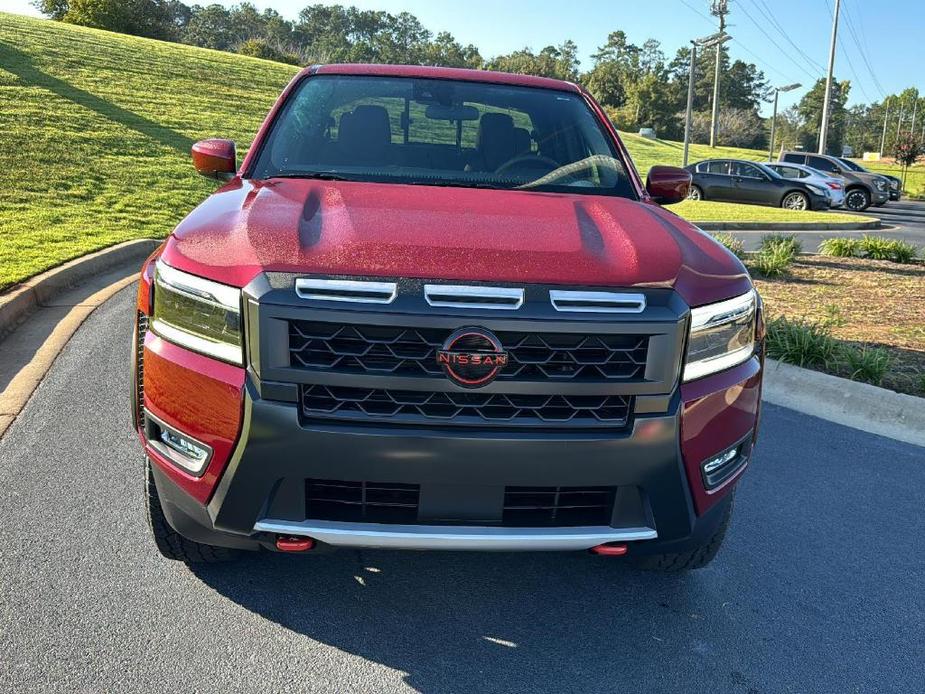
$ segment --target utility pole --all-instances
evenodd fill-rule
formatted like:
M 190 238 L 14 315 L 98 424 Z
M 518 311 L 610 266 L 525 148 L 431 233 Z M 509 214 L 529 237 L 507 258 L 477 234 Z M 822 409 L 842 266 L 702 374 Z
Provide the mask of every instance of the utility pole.
M 683 161 L 682 166 L 687 167 L 689 159 L 689 148 L 692 123 L 692 112 L 693 92 L 695 77 L 695 70 L 697 50 L 697 41 L 691 41 L 689 80 L 686 105 L 683 156 Z
M 881 141 L 880 148 L 880 157 L 882 158 L 884 154 L 885 146 L 885 140 L 886 136 L 887 124 L 889 113 L 889 107 L 890 97 L 888 96 L 885 100 L 885 111 L 884 122 Z
M 773 112 L 771 122 L 771 130 L 769 147 L 768 162 L 772 161 L 775 142 L 776 122 L 778 106 L 778 97 L 780 92 L 787 92 L 798 88 L 802 86 L 801 84 L 798 83 L 775 88 L 773 107 Z
M 719 104 L 719 90 L 721 71 L 721 64 L 722 52 L 721 43 L 717 43 L 716 48 L 716 58 L 712 110 L 710 140 L 710 147 L 712 148 L 716 146 L 718 126 Z M 711 14 L 719 18 L 719 35 L 725 34 L 725 15 L 728 14 L 728 0 L 713 0 L 711 7 Z
M 837 32 L 841 0 L 835 0 L 830 48 L 826 83 L 821 126 L 819 140 L 818 154 L 826 154 L 829 120 L 831 107 L 833 74 L 836 51 Z
M 904 100 L 902 100 L 900 106 L 899 116 L 898 118 L 896 134 L 897 142 L 900 135 L 901 130 L 901 126 L 903 118 L 904 104 Z
M 910 135 L 914 135 L 916 117 L 917 111 L 918 97 L 918 93 L 916 90 L 916 95 L 913 101 L 913 110 L 911 123 L 910 128 Z
M 691 50 L 688 91 L 685 118 L 685 129 L 683 155 L 683 166 L 687 166 L 689 158 L 689 148 L 692 126 L 692 112 L 694 84 L 695 80 L 697 48 L 707 49 L 714 46 L 719 46 L 732 38 L 728 34 L 717 33 L 691 41 L 692 46 Z

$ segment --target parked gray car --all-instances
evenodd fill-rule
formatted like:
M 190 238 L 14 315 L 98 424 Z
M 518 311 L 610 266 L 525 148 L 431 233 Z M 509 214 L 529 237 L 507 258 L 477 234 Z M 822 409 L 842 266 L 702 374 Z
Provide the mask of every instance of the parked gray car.
M 781 153 L 780 162 L 806 165 L 823 173 L 841 178 L 844 182 L 845 192 L 844 208 L 858 212 L 866 209 L 872 204 L 880 206 L 889 200 L 890 186 L 889 181 L 883 176 L 864 171 L 854 171 L 837 157 L 796 151 L 786 151 Z
M 896 201 L 900 200 L 902 191 L 902 182 L 900 178 L 887 174 L 875 174 L 882 176 L 888 180 L 890 186 L 889 195 L 890 201 Z M 855 172 L 862 172 L 872 174 L 874 173 L 849 159 L 843 157 L 838 159 L 846 165 L 850 169 Z
M 823 173 L 805 165 L 788 163 L 773 162 L 765 165 L 786 179 L 799 180 L 805 183 L 811 183 L 826 189 L 831 201 L 830 206 L 835 209 L 843 206 L 845 194 L 844 183 L 840 178 Z

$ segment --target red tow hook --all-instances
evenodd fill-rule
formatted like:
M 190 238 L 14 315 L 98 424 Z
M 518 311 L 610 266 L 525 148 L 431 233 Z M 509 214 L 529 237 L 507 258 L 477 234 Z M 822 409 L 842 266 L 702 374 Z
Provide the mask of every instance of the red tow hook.
M 608 544 L 603 544 L 592 547 L 590 551 L 595 554 L 602 556 L 622 556 L 626 554 L 628 550 L 627 544 L 623 543 L 610 543 Z
M 278 535 L 276 541 L 276 547 L 279 551 L 286 552 L 303 552 L 313 549 L 315 545 L 315 541 L 311 538 L 307 537 L 296 536 Z

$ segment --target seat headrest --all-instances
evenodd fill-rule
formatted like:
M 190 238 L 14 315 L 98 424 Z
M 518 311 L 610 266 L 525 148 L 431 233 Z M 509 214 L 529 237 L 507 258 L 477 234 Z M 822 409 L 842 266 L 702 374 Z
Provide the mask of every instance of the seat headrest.
M 354 108 L 353 113 L 345 113 L 341 116 L 338 135 L 338 141 L 355 148 L 383 147 L 391 143 L 391 127 L 388 113 L 384 107 L 372 105 L 361 105 Z
M 512 117 L 508 114 L 496 113 L 485 113 L 480 117 L 477 138 L 477 148 L 489 170 L 493 170 L 513 157 L 515 152 L 515 130 Z

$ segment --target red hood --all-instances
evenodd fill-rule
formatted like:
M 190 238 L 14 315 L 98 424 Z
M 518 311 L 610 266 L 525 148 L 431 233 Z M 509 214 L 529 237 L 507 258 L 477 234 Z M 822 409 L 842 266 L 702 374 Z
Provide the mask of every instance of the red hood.
M 704 233 L 655 205 L 611 197 L 460 188 L 289 179 L 272 181 L 233 181 L 206 200 L 178 226 L 164 250 L 164 261 L 183 270 L 236 286 L 245 286 L 257 273 L 267 270 L 335 275 L 626 287 L 674 287 L 690 305 L 699 305 L 746 292 L 751 284 L 741 262 Z

